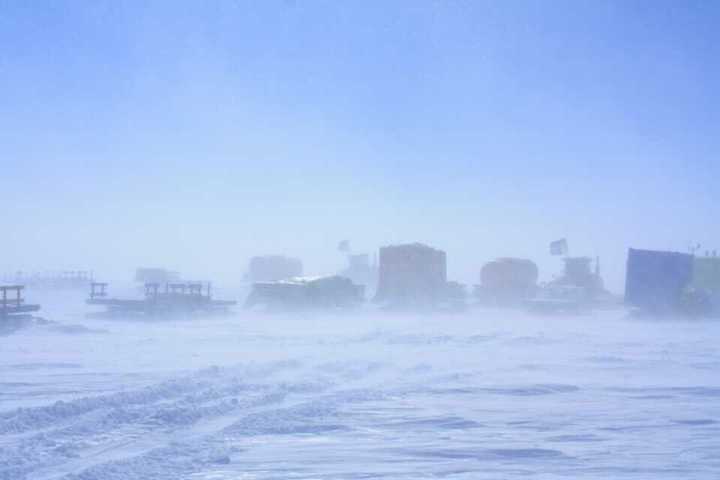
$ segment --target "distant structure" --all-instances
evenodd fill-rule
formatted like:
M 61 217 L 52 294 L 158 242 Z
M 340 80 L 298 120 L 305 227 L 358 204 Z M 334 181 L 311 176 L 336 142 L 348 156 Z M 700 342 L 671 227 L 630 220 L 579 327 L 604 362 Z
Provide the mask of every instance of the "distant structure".
M 448 281 L 445 286 L 444 293 L 444 301 L 446 302 L 446 306 L 452 311 L 460 311 L 465 309 L 467 297 L 467 290 L 465 285 L 455 281 Z
M 86 288 L 92 282 L 93 272 L 84 270 L 70 271 L 48 271 L 41 273 L 27 273 L 19 271 L 12 275 L 5 275 L 5 281 L 18 285 L 28 286 L 34 289 L 41 289 L 54 290 L 67 289 Z
M 627 261 L 625 296 L 626 303 L 652 313 L 676 313 L 685 311 L 684 295 L 687 288 L 693 282 L 694 262 L 693 255 L 684 253 L 633 249 L 629 249 Z
M 720 258 L 716 255 L 708 255 L 704 257 L 694 257 L 694 271 L 692 285 L 693 287 L 715 293 L 720 292 Z
M 288 279 L 295 277 L 299 277 L 303 275 L 303 265 L 300 259 L 293 258 L 280 255 L 267 255 L 265 256 L 256 256 L 250 259 L 248 267 L 248 271 L 245 276 L 246 280 L 252 282 L 270 282 Z
M 5 286 L 0 286 L 0 320 L 5 321 L 11 319 L 21 319 L 30 318 L 30 314 L 40 310 L 40 305 L 26 304 L 22 294 L 26 286 L 20 285 L 7 285 Z
M 600 274 L 600 265 L 599 258 L 595 258 L 595 266 L 593 271 L 592 264 L 594 260 L 590 257 L 566 257 L 562 259 L 564 263 L 564 270 L 561 276 L 539 287 L 535 296 L 524 301 L 524 306 L 529 310 L 536 313 L 553 314 L 572 313 L 570 314 L 586 313 L 596 308 L 606 308 L 614 306 L 616 301 L 613 297 L 604 287 L 604 283 Z
M 338 273 L 340 276 L 348 278 L 354 283 L 365 286 L 367 290 L 375 291 L 378 281 L 378 270 L 377 265 L 371 263 L 369 254 L 348 254 L 347 257 L 348 264 L 346 268 Z
M 169 270 L 162 268 L 141 268 L 136 268 L 135 281 L 143 284 L 150 283 L 165 284 L 180 282 L 180 276 L 179 272 Z
M 259 305 L 274 310 L 330 309 L 341 309 L 358 306 L 364 302 L 364 286 L 354 284 L 350 279 L 336 275 L 321 277 L 297 277 L 286 280 L 253 283 L 253 288 L 245 303 L 245 308 L 251 308 Z
M 694 257 L 694 266 L 693 278 L 691 286 L 696 294 L 704 296 L 709 308 L 712 313 L 716 314 L 720 313 L 720 257 L 717 256 L 717 252 L 713 250 L 712 254 L 708 253 L 705 257 Z
M 678 314 L 691 317 L 711 317 L 720 315 L 720 259 L 715 251 L 707 251 L 703 257 L 697 254 L 700 248 L 699 244 L 687 253 L 630 249 L 628 253 L 625 298 L 626 303 L 637 308 L 642 312 L 654 314 Z
M 506 305 L 516 304 L 533 296 L 536 292 L 539 273 L 537 265 L 530 260 L 519 258 L 501 258 L 487 263 L 482 267 L 480 275 L 481 283 L 475 287 L 475 296 L 483 303 Z
M 561 255 L 566 256 L 569 251 L 567 239 L 563 238 L 558 240 L 551 242 L 549 246 L 549 250 L 551 255 Z
M 556 285 L 578 287 L 586 290 L 588 296 L 593 297 L 604 291 L 604 283 L 600 274 L 599 258 L 596 258 L 595 269 L 592 270 L 592 257 L 563 257 L 564 265 L 564 271 L 562 276 L 553 282 Z
M 446 252 L 418 243 L 381 247 L 379 255 L 379 276 L 377 292 L 375 298 L 376 302 L 394 306 L 409 307 L 423 307 L 434 306 L 439 302 L 446 299 L 447 289 L 447 275 Z
M 122 299 L 109 297 L 107 291 L 108 283 L 94 282 L 90 286 L 90 295 L 86 302 L 88 305 L 103 306 L 107 310 L 106 315 L 117 316 L 141 315 L 146 317 L 197 314 L 224 313 L 237 303 L 235 301 L 217 300 L 212 297 L 211 284 L 206 284 L 193 282 L 187 283 L 167 283 L 163 285 L 159 283 L 145 283 L 144 288 L 144 297 L 137 299 Z

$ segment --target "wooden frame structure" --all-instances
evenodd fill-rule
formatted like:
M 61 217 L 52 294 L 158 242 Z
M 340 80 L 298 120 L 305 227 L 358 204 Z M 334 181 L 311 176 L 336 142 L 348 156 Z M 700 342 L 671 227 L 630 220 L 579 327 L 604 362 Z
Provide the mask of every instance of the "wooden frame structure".
M 0 286 L 0 318 L 7 318 L 13 316 L 32 313 L 40 310 L 40 305 L 26 304 L 21 292 L 26 288 L 21 285 L 8 285 L 6 286 Z
M 163 290 L 159 283 L 145 283 L 144 288 L 144 298 L 138 299 L 125 299 L 108 297 L 107 290 L 108 283 L 92 282 L 90 286 L 90 294 L 87 304 L 107 307 L 107 314 L 131 314 L 151 316 L 160 315 L 206 314 L 210 313 L 227 312 L 230 307 L 234 306 L 238 302 L 225 300 L 217 300 L 212 297 L 212 288 L 210 283 L 204 284 L 202 282 L 166 283 Z

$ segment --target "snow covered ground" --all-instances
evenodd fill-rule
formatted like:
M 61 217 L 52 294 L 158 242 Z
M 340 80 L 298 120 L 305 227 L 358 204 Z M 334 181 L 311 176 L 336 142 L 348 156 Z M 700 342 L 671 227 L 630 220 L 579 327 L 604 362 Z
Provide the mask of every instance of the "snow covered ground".
M 86 319 L 81 293 L 44 299 L 43 315 L 54 322 L 0 335 L 0 480 L 39 479 L 95 480 L 164 479 L 212 480 L 229 479 L 469 478 L 720 479 L 720 324 L 707 322 L 629 320 L 621 310 L 582 317 L 534 317 L 513 311 L 475 310 L 459 315 L 274 315 L 244 314 L 195 320 L 152 322 Z

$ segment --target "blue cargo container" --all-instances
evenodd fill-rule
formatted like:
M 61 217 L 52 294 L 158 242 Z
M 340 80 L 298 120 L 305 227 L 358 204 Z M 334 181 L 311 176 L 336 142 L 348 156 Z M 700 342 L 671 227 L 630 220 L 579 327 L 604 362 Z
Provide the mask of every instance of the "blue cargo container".
M 629 249 L 627 264 L 625 294 L 625 300 L 627 304 L 654 312 L 676 312 L 682 308 L 683 291 L 692 283 L 693 275 L 694 256 L 688 254 L 673 252 Z

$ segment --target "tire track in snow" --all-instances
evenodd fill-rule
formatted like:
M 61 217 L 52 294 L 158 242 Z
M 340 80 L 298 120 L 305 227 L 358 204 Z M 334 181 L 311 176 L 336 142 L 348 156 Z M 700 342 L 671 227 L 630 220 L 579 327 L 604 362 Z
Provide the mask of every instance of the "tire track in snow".
M 210 369 L 135 391 L 81 399 L 33 409 L 20 409 L 0 417 L 0 480 L 49 479 L 177 478 L 183 472 L 189 473 L 209 463 L 222 462 L 229 454 L 222 440 L 229 435 L 256 435 L 283 430 L 301 432 L 304 424 L 317 422 L 333 413 L 332 405 L 367 396 L 367 392 L 329 393 L 370 375 L 381 368 L 377 365 L 327 364 L 301 370 L 298 363 L 281 364 L 249 368 Z M 316 428 L 341 428 L 337 426 Z
M 268 366 L 221 370 L 216 368 L 203 370 L 193 375 L 163 382 L 140 390 L 80 399 L 70 402 L 61 402 L 45 407 L 22 409 L 6 413 L 0 422 L 0 457 L 0 479 L 19 479 L 40 468 L 49 468 L 75 459 L 104 446 L 141 438 L 149 432 L 168 431 L 190 427 L 198 422 L 256 403 L 277 401 L 278 391 L 273 391 L 270 385 L 250 382 L 259 378 L 268 379 L 283 371 L 298 366 L 285 362 Z

